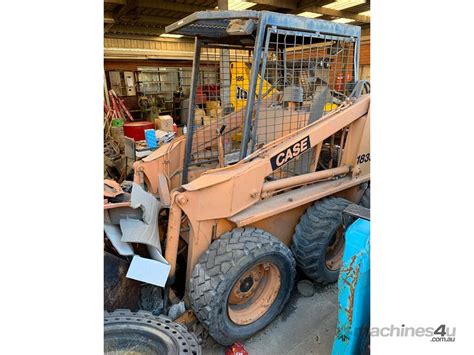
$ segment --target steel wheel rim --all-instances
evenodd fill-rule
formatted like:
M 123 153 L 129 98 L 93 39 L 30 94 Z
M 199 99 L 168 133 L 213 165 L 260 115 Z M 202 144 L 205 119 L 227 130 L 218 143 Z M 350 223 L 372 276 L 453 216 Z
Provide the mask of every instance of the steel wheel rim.
M 280 272 L 277 266 L 270 262 L 260 262 L 249 270 L 242 273 L 234 284 L 228 297 L 227 304 L 227 310 L 230 320 L 236 324 L 241 325 L 248 325 L 258 320 L 270 309 L 278 294 L 281 286 L 281 277 Z
M 108 355 L 147 354 L 160 353 L 164 351 L 178 351 L 178 349 L 175 345 L 172 338 L 168 334 L 164 333 L 158 335 L 152 331 L 149 332 L 142 327 L 133 327 L 133 324 L 130 329 L 125 329 L 112 326 L 106 330 L 106 335 L 104 341 L 104 354 Z

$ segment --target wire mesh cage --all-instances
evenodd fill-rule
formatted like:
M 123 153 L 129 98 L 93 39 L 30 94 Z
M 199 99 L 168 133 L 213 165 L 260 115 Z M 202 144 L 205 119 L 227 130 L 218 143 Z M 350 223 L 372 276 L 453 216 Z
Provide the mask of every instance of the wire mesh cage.
M 186 183 L 187 167 L 206 164 L 229 165 L 243 158 L 257 149 L 314 122 L 343 103 L 353 90 L 357 81 L 360 28 L 351 26 L 267 12 L 242 11 L 238 12 L 229 11 L 218 13 L 197 13 L 168 28 L 177 33 L 196 35 L 196 49 L 190 99 L 190 113 L 188 121 L 191 136 L 188 140 L 183 175 Z M 281 178 L 334 167 L 340 163 L 346 128 L 319 145 L 308 150 L 274 172 L 271 178 Z
M 202 46 L 201 51 L 199 74 L 194 103 L 193 142 L 191 164 L 199 164 L 217 162 L 219 153 L 219 145 L 221 142 L 226 161 L 225 165 L 237 160 L 241 141 L 244 114 L 247 101 L 249 87 L 249 78 L 252 60 L 252 50 L 244 47 L 228 46 L 210 44 Z
M 280 138 L 317 120 L 327 113 L 337 108 L 351 92 L 354 86 L 354 62 L 355 40 L 350 38 L 292 31 L 275 28 L 269 28 L 267 33 L 262 63 L 260 69 L 261 82 L 268 83 L 279 93 L 277 102 L 267 105 L 263 104 L 258 100 L 258 109 L 254 121 L 252 135 L 252 150 Z M 273 174 L 274 178 L 285 177 L 315 171 L 318 167 L 315 158 L 316 150 L 322 150 L 320 169 L 334 165 L 340 153 L 340 139 L 342 132 L 335 137 L 333 143 L 329 142 L 318 149 L 314 147 L 281 168 Z M 261 83 L 258 92 L 259 97 L 266 90 Z

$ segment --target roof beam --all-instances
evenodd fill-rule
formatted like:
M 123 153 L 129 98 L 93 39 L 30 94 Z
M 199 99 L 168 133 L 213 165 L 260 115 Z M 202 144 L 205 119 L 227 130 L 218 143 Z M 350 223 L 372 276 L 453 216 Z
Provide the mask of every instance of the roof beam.
M 116 22 L 119 22 L 121 18 L 122 18 L 129 13 L 132 8 L 135 7 L 135 0 L 126 0 L 126 4 L 119 9 L 115 14 L 114 12 L 114 18 Z
M 366 23 L 370 23 L 370 17 L 353 13 L 352 12 L 335 10 L 323 7 L 315 6 L 310 6 L 303 8 L 297 10 L 306 11 L 317 13 L 324 15 L 340 18 L 345 18 L 354 20 L 359 22 Z
M 109 4 L 124 5 L 126 4 L 126 0 L 104 0 L 104 4 Z
M 323 6 L 332 3 L 338 0 L 301 0 L 297 2 L 299 6 L 298 8 L 299 10 L 305 8 L 309 6 Z
M 105 12 L 107 13 L 104 13 L 104 23 L 107 24 L 114 24 L 115 22 L 115 20 L 113 16 L 113 13 L 109 12 Z
M 144 40 L 149 41 L 170 42 L 174 43 L 178 42 L 182 43 L 185 42 L 190 43 L 194 43 L 194 39 L 190 37 L 183 37 L 178 39 L 174 38 L 170 38 L 148 35 L 127 34 L 117 33 L 108 33 L 103 37 L 106 38 L 112 38 L 127 39 Z
M 135 0 L 125 0 L 125 5 L 120 7 L 118 11 L 113 11 L 115 12 L 111 15 L 113 20 L 111 22 L 110 17 L 106 17 L 104 14 L 104 22 L 108 24 L 107 25 L 104 30 L 104 33 L 107 33 L 116 23 L 120 23 L 120 20 L 129 13 L 131 9 L 135 7 Z M 110 22 L 105 22 L 108 20 Z
M 297 3 L 297 1 L 291 0 L 252 0 L 250 1 L 261 5 L 273 6 L 273 7 L 289 9 L 294 10 L 298 8 Z
M 229 0 L 218 0 L 218 8 L 221 12 L 222 11 L 228 10 L 229 2 Z
M 114 17 L 113 13 L 107 11 L 104 15 L 104 24 L 112 24 L 117 23 L 115 24 L 122 23 L 134 23 L 132 24 L 145 23 L 163 25 L 168 25 L 174 22 L 179 20 L 179 19 L 168 17 L 151 16 L 145 15 L 127 14 L 120 17 L 121 18 Z
M 104 35 L 108 33 L 108 32 L 114 25 L 114 23 L 108 23 L 108 25 L 107 23 L 105 27 L 104 25 Z
M 135 26 L 119 25 L 114 25 L 112 29 L 109 30 L 109 33 L 124 34 L 147 35 L 145 36 L 158 36 L 161 34 L 165 33 L 165 29 L 164 28 L 154 27 L 138 26 L 134 25 Z
M 172 3 L 159 1 L 147 0 L 137 0 L 136 5 L 142 7 L 153 9 L 157 9 L 190 13 L 198 11 L 203 11 L 208 10 L 214 8 L 211 6 L 209 7 L 193 5 L 178 3 Z
M 139 15 L 131 14 L 121 18 L 121 22 L 119 23 L 138 25 L 143 23 L 157 25 L 168 25 L 174 22 L 179 20 L 179 19 L 168 17 L 164 17 L 144 15 Z

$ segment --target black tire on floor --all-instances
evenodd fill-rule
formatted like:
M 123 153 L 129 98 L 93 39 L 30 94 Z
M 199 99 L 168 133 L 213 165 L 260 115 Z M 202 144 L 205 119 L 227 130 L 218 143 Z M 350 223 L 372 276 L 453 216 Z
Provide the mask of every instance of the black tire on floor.
M 104 317 L 104 354 L 132 353 L 160 354 L 201 355 L 201 348 L 195 335 L 189 332 L 183 325 L 172 322 L 169 318 L 161 315 L 156 317 L 152 313 L 145 311 L 132 312 L 129 310 L 118 309 L 111 313 L 105 312 Z
M 369 208 L 370 210 L 370 186 L 368 186 L 366 190 L 365 190 L 360 202 L 360 205 L 366 208 Z
M 306 210 L 296 228 L 291 249 L 296 259 L 298 267 L 312 280 L 323 285 L 337 281 L 344 247 L 343 224 L 342 211 L 351 203 L 343 198 L 329 197 L 321 200 L 317 201 Z M 327 257 L 331 256 L 332 268 L 329 267 Z M 329 250 L 332 250 L 329 256 Z
M 189 296 L 192 307 L 198 319 L 208 330 L 210 335 L 218 342 L 223 345 L 230 345 L 237 341 L 249 338 L 269 324 L 282 310 L 287 302 L 294 284 L 295 274 L 295 261 L 290 249 L 279 240 L 263 230 L 254 228 L 238 228 L 224 234 L 210 245 L 209 249 L 201 256 L 193 271 L 189 289 Z M 276 287 L 273 301 L 260 316 L 249 324 L 239 324 L 234 322 L 235 316 L 234 310 L 235 304 L 231 301 L 236 289 L 240 292 L 249 292 L 241 277 L 247 278 L 248 273 L 263 266 L 268 270 L 279 270 L 272 273 L 279 273 L 279 287 Z M 263 293 L 258 291 L 260 287 L 266 288 L 276 284 L 270 280 L 276 280 L 269 274 L 251 282 L 251 289 L 254 284 L 257 291 L 242 304 L 236 306 L 248 310 Z

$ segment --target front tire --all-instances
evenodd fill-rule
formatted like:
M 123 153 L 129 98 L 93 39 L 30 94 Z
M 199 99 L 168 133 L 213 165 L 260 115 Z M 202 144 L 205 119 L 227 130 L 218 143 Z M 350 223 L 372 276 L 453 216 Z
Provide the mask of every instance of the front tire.
M 193 271 L 189 289 L 189 296 L 192 307 L 198 319 L 208 330 L 210 335 L 218 342 L 223 345 L 230 345 L 237 341 L 251 337 L 270 323 L 282 310 L 288 300 L 294 284 L 295 274 L 295 260 L 290 250 L 282 242 L 263 230 L 254 228 L 238 228 L 224 234 L 210 245 L 209 249 L 201 256 Z

